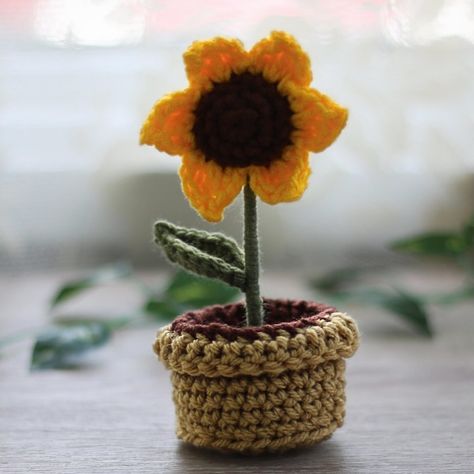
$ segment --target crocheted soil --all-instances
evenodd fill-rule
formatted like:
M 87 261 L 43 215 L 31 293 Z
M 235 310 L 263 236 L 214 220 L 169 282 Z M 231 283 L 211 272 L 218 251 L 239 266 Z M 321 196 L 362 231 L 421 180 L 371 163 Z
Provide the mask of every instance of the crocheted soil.
M 218 334 L 229 340 L 234 340 L 239 337 L 251 340 L 256 340 L 262 332 L 274 337 L 282 330 L 294 335 L 298 329 L 316 325 L 319 320 L 324 319 L 329 320 L 332 313 L 336 312 L 336 308 L 320 303 L 310 301 L 281 299 L 264 299 L 265 321 L 264 325 L 256 327 L 245 326 L 245 307 L 242 302 L 231 304 L 210 306 L 197 311 L 190 311 L 175 319 L 170 328 L 175 333 L 187 333 L 194 336 L 199 333 L 204 335 L 210 339 L 214 339 Z

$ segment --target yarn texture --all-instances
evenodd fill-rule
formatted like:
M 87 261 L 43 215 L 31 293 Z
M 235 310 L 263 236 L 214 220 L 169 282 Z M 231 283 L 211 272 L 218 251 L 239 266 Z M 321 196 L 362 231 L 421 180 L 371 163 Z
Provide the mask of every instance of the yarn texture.
M 185 90 L 166 95 L 154 105 L 141 129 L 140 142 L 172 155 L 181 155 L 182 163 L 179 173 L 183 191 L 193 208 L 207 221 L 221 221 L 225 209 L 244 188 L 244 225 L 243 248 L 226 235 L 181 227 L 162 220 L 155 223 L 155 240 L 170 261 L 196 274 L 218 279 L 245 292 L 245 303 L 213 306 L 185 313 L 158 333 L 154 346 L 157 356 L 171 373 L 178 437 L 193 445 L 240 453 L 275 452 L 313 444 L 328 438 L 343 423 L 345 412 L 345 359 L 352 356 L 358 347 L 359 335 L 353 319 L 333 307 L 315 302 L 261 298 L 259 282 L 260 266 L 257 209 L 257 197 L 270 205 L 298 200 L 306 189 L 310 172 L 309 153 L 322 151 L 334 142 L 347 122 L 348 111 L 311 86 L 312 76 L 309 57 L 291 34 L 275 31 L 246 51 L 239 40 L 219 37 L 206 41 L 195 41 L 183 55 L 189 85 Z
M 294 201 L 300 198 L 306 189 L 310 173 L 309 152 L 320 152 L 333 143 L 346 124 L 348 112 L 328 97 L 310 86 L 312 75 L 309 57 L 294 38 L 287 33 L 275 31 L 246 51 L 239 40 L 219 37 L 205 41 L 195 41 L 183 55 L 189 85 L 187 89 L 167 95 L 155 104 L 141 129 L 140 142 L 172 155 L 182 155 L 180 174 L 183 191 L 190 203 L 205 220 L 216 222 L 222 219 L 224 210 L 235 198 L 247 182 L 255 194 L 268 204 Z
M 200 311 L 188 312 L 160 331 L 154 345 L 154 350 L 166 367 L 172 371 L 173 397 L 176 409 L 178 437 L 191 444 L 220 450 L 247 453 L 275 452 L 313 444 L 328 438 L 343 423 L 345 411 L 345 358 L 352 356 L 358 347 L 359 335 L 354 321 L 347 315 L 329 306 L 303 301 L 265 299 L 266 319 L 264 326 L 244 327 L 245 309 L 242 303 L 209 307 Z
M 161 248 L 170 261 L 179 265 L 189 271 L 210 278 L 216 278 L 240 289 L 245 292 L 246 286 L 246 280 L 244 268 L 244 254 L 235 240 L 221 233 L 213 233 L 177 226 L 167 221 L 161 220 L 155 223 L 155 241 Z
M 242 74 L 233 73 L 228 81 L 214 84 L 213 90 L 201 97 L 194 112 L 195 118 L 193 133 L 196 139 L 196 145 L 204 154 L 206 161 L 213 160 L 222 167 L 246 167 L 251 165 L 268 166 L 275 160 L 280 159 L 283 149 L 291 143 L 291 134 L 293 127 L 291 122 L 292 112 L 287 98 L 280 94 L 275 83 L 270 83 L 260 74 L 256 75 L 246 72 Z

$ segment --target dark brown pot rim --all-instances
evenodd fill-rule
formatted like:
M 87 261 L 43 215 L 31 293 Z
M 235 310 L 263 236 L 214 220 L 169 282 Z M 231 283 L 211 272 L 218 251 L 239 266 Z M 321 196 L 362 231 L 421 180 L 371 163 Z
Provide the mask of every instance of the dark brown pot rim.
M 257 327 L 251 327 L 245 326 L 245 307 L 243 302 L 224 305 L 216 305 L 185 313 L 174 320 L 170 329 L 177 334 L 188 333 L 194 336 L 201 334 L 213 340 L 218 334 L 229 340 L 234 340 L 239 337 L 254 340 L 258 338 L 260 333 L 265 333 L 273 337 L 277 336 L 277 331 L 283 330 L 294 335 L 298 329 L 316 325 L 323 319 L 329 320 L 332 313 L 338 311 L 334 307 L 311 301 L 283 299 L 270 299 L 264 298 L 265 324 Z

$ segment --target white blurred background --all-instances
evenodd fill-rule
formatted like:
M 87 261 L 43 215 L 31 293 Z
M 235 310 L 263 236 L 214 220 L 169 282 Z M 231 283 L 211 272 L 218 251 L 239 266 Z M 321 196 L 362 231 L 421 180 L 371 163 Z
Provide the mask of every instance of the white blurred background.
M 0 268 L 10 273 L 33 269 L 78 268 L 118 259 L 129 259 L 138 266 L 162 266 L 161 256 L 152 243 L 152 223 L 157 218 L 167 218 L 178 224 L 210 228 L 191 210 L 181 193 L 176 171 L 181 160 L 138 145 L 139 128 L 155 100 L 167 92 L 184 88 L 186 83 L 181 54 L 192 41 L 220 35 L 240 37 L 248 48 L 273 29 L 283 29 L 295 35 L 311 56 L 316 87 L 350 109 L 350 122 L 338 141 L 324 153 L 312 156 L 313 172 L 308 190 L 299 202 L 274 206 L 260 205 L 262 243 L 265 268 L 276 268 L 288 265 L 323 268 L 363 260 L 391 258 L 384 249 L 391 240 L 425 230 L 458 227 L 474 210 L 474 0 L 330 0 L 200 0 L 0 0 Z M 211 228 L 240 237 L 240 199 L 226 213 L 225 221 Z

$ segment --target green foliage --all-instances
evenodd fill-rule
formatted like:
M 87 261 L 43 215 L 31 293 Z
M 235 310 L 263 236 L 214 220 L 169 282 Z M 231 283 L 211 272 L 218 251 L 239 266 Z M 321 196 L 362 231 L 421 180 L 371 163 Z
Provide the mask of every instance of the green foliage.
M 465 245 L 469 250 L 473 250 L 474 246 L 474 215 L 464 226 L 461 232 L 462 238 L 464 239 Z
M 165 221 L 158 221 L 155 225 L 155 242 L 160 245 L 167 258 L 173 263 L 177 264 L 186 270 L 201 276 L 217 279 L 245 291 L 245 282 L 244 259 L 242 251 L 234 240 L 220 233 L 209 233 L 205 231 L 180 227 Z
M 333 270 L 322 276 L 314 279 L 310 281 L 310 285 L 314 288 L 324 292 L 335 292 L 343 289 L 347 284 L 354 283 L 361 273 L 361 269 L 352 267 Z
M 417 296 L 404 290 L 394 289 L 389 290 L 374 288 L 365 288 L 360 290 L 344 291 L 339 292 L 332 295 L 335 300 L 340 301 L 377 306 L 403 319 L 421 333 L 427 336 L 432 336 L 432 331 L 424 301 Z
M 128 277 L 131 275 L 132 271 L 131 267 L 124 263 L 119 262 L 119 263 L 101 268 L 91 274 L 79 279 L 73 280 L 65 283 L 58 288 L 51 301 L 51 307 L 53 308 L 75 296 L 87 289 L 96 287 L 100 285 Z
M 64 368 L 79 362 L 82 354 L 106 343 L 113 332 L 124 328 L 130 324 L 151 320 L 166 323 L 186 311 L 210 305 L 228 303 L 239 294 L 239 290 L 218 281 L 189 274 L 183 271 L 176 272 L 168 281 L 161 291 L 153 291 L 136 278 L 128 265 L 116 264 L 100 269 L 85 277 L 62 285 L 55 293 L 52 306 L 54 308 L 61 303 L 78 295 L 86 289 L 112 281 L 125 278 L 142 292 L 143 302 L 140 308 L 130 315 L 108 318 L 83 315 L 57 316 L 53 318 L 54 325 L 39 332 L 35 330 L 26 330 L 0 339 L 0 348 L 17 341 L 36 334 L 31 357 L 31 370 L 58 368 Z
M 15 333 L 4 336 L 0 338 L 0 351 L 4 348 L 14 343 L 22 340 L 26 338 L 30 337 L 35 334 L 37 330 L 35 329 L 24 329 L 26 330 L 19 331 Z
M 416 295 L 403 290 L 393 288 L 391 289 L 370 288 L 352 289 L 348 290 L 341 289 L 334 291 L 325 292 L 320 288 L 313 284 L 313 286 L 326 294 L 331 299 L 334 304 L 341 304 L 352 303 L 364 305 L 375 306 L 385 310 L 404 320 L 420 333 L 427 336 L 432 336 L 433 332 L 430 324 L 429 317 L 426 307 L 427 302 Z
M 130 315 L 107 318 L 99 316 L 80 316 L 76 315 L 70 316 L 56 316 L 53 320 L 54 325 L 65 327 L 81 326 L 90 324 L 99 323 L 107 327 L 108 330 L 113 331 L 120 329 L 128 325 L 129 323 L 140 319 L 140 313 Z
M 464 256 L 472 251 L 474 246 L 474 215 L 463 227 L 459 232 L 447 233 L 427 233 L 404 239 L 395 242 L 390 245 L 393 250 L 421 255 L 431 256 L 452 257 L 458 258 Z
M 198 308 L 214 304 L 224 304 L 235 298 L 239 294 L 238 290 L 215 280 L 194 276 L 184 271 L 178 271 L 171 280 L 164 292 L 167 299 L 171 300 L 190 307 Z
M 445 233 L 434 233 L 430 234 L 424 234 L 416 237 L 400 240 L 395 242 L 390 246 L 393 250 L 421 255 L 433 256 L 454 257 L 461 255 L 467 250 L 466 245 L 466 241 L 460 235 Z
M 146 300 L 143 306 L 143 310 L 146 315 L 151 318 L 164 322 L 170 321 L 187 310 L 186 307 L 175 302 L 163 300 L 158 297 L 154 297 L 152 296 Z
M 66 368 L 77 361 L 77 357 L 81 355 L 85 352 L 103 345 L 110 339 L 111 332 L 107 324 L 99 322 L 90 322 L 81 324 L 60 326 L 56 326 L 48 329 L 38 335 L 33 348 L 30 365 L 32 370 L 59 368 Z
M 474 284 L 472 280 L 473 270 L 471 261 L 474 250 L 474 216 L 463 227 L 460 232 L 446 233 L 427 233 L 393 242 L 390 246 L 394 250 L 422 256 L 450 258 L 466 271 L 466 284 L 460 289 L 443 294 L 427 295 L 417 295 L 406 290 L 395 289 L 365 288 L 354 288 L 354 286 L 368 270 L 353 268 L 344 268 L 332 271 L 310 282 L 312 287 L 326 295 L 336 303 L 351 302 L 379 307 L 401 318 L 422 334 L 429 336 L 433 335 L 428 308 L 429 304 L 448 305 L 457 303 L 474 298 Z
M 439 305 L 450 305 L 462 302 L 466 300 L 474 299 L 474 286 L 466 286 L 460 289 L 443 294 L 438 294 L 431 296 L 426 296 L 425 298 L 428 302 Z
M 163 292 L 159 295 L 150 297 L 145 303 L 144 310 L 147 314 L 159 319 L 170 320 L 185 311 L 215 304 L 224 304 L 234 299 L 240 293 L 237 289 L 229 286 L 219 281 L 193 275 L 183 271 L 178 271 L 171 279 Z
M 426 310 L 424 302 L 417 296 L 404 290 L 398 290 L 394 294 L 383 292 L 379 290 L 379 295 L 374 295 L 375 299 L 374 303 L 377 304 L 388 311 L 404 319 L 416 329 L 426 336 L 433 336 L 428 314 Z

